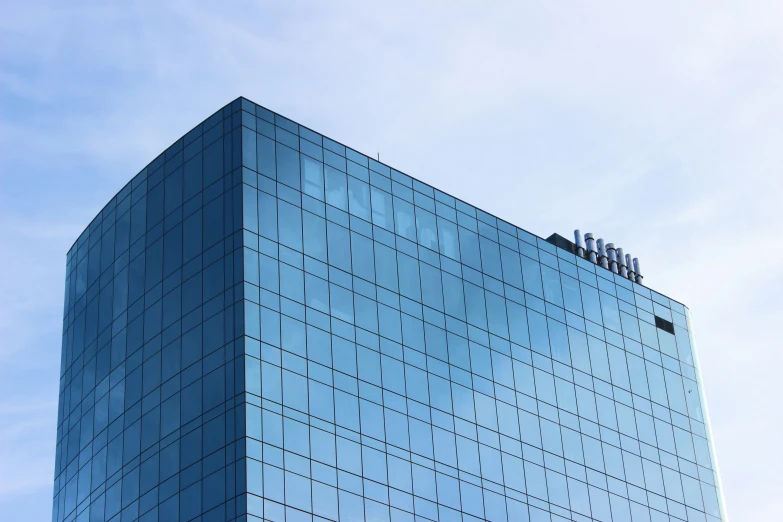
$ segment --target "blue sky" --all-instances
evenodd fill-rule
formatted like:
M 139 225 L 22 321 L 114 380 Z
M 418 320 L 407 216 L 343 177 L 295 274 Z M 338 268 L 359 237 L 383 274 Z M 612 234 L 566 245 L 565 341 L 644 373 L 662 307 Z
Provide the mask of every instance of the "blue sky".
M 496 215 L 544 237 L 581 228 L 619 244 L 642 260 L 647 284 L 691 307 L 729 514 L 736 520 L 779 520 L 781 505 L 783 450 L 778 440 L 783 429 L 780 320 L 783 316 L 783 244 L 780 207 L 783 196 L 783 4 L 774 1 L 716 2 L 521 2 L 407 1 L 384 2 L 336 1 L 141 1 L 123 2 L 27 0 L 5 3 L 0 21 L 0 435 L 0 520 L 50 520 L 65 253 L 84 227 L 116 191 L 159 152 L 222 105 L 240 94 L 362 151 Z

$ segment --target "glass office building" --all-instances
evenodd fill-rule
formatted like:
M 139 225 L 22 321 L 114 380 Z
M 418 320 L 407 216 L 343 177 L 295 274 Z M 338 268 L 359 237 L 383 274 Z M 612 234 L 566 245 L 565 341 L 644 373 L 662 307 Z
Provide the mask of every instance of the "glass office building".
M 687 310 L 682 305 L 240 97 L 203 122 L 150 163 L 107 204 L 68 252 L 53 514 L 54 521 L 384 521 L 725 521 Z

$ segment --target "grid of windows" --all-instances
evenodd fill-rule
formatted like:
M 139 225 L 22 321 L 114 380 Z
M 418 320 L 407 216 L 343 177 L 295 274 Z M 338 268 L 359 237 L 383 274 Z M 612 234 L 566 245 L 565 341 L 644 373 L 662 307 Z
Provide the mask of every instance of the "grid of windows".
M 702 407 L 687 310 L 678 303 L 583 260 L 532 235 L 244 99 L 238 99 L 181 139 L 116 196 L 70 251 L 54 518 L 60 520 L 158 520 L 525 521 L 718 521 L 721 517 L 717 480 Z M 124 214 L 133 238 L 107 251 L 105 237 Z M 115 456 L 110 471 L 94 472 L 102 450 Z M 98 420 L 98 402 L 107 403 L 110 421 Z M 145 440 L 145 419 L 151 414 L 157 423 Z M 192 187 L 193 161 L 197 164 L 197 190 Z M 655 326 L 673 323 L 674 334 Z M 117 305 L 118 286 L 128 293 Z
M 86 522 L 121 521 L 231 520 L 236 516 L 237 470 L 242 473 L 241 424 L 236 418 L 243 387 L 241 327 L 234 319 L 242 314 L 241 217 L 239 171 L 240 131 L 233 126 L 229 107 L 208 119 L 154 160 L 112 199 L 68 252 L 53 513 L 53 520 Z

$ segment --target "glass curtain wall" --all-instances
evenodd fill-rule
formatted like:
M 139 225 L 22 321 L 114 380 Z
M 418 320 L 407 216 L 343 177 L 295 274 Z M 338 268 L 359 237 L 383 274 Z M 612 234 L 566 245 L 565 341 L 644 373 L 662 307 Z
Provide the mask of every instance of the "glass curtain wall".
M 566 252 L 527 232 L 240 97 L 204 122 L 167 150 L 112 199 L 68 253 L 58 442 L 53 519 L 57 521 L 260 521 L 664 521 L 722 521 L 718 481 L 703 406 L 685 306 Z

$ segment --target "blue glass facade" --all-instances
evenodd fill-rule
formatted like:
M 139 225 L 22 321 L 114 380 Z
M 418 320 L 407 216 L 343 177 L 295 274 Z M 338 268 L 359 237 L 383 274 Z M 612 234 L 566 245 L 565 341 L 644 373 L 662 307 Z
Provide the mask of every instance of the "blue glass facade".
M 686 308 L 355 151 L 243 99 L 237 99 L 190 132 L 135 177 L 94 220 L 68 254 L 59 423 L 53 520 L 180 521 L 415 521 L 716 521 L 724 519 Z

